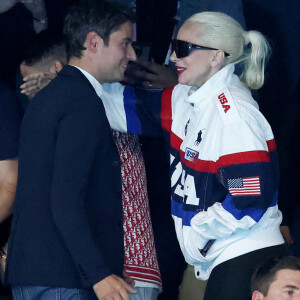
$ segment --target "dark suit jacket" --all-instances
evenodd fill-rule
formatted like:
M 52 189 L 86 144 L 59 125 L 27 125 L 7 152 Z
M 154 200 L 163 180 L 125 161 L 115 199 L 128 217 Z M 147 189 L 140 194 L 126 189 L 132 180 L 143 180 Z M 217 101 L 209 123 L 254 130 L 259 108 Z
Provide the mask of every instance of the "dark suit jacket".
M 124 251 L 123 242 L 121 180 L 119 155 L 113 140 L 103 105 L 91 84 L 78 69 L 67 65 L 53 81 L 34 98 L 27 109 L 22 125 L 21 134 L 18 186 L 11 233 L 6 278 L 11 285 L 34 285 L 72 287 L 81 288 L 91 286 L 112 273 L 122 275 Z

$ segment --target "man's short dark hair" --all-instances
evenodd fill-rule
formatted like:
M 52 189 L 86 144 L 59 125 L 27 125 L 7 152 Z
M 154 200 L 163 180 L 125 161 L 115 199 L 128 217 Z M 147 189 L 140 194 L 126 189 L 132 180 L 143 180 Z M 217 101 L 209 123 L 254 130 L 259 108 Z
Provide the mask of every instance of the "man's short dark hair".
M 29 66 L 32 66 L 37 64 L 42 66 L 45 65 L 45 66 L 53 63 L 53 61 L 58 60 L 65 64 L 67 63 L 66 54 L 66 50 L 65 41 L 63 35 L 59 33 L 48 31 L 50 30 L 43 30 L 35 36 L 25 48 L 22 54 L 22 62 Z
M 251 280 L 251 291 L 252 293 L 256 290 L 263 294 L 265 296 L 267 296 L 270 286 L 276 279 L 277 272 L 281 270 L 287 269 L 289 270 L 300 271 L 300 259 L 296 257 L 290 256 L 284 257 L 278 257 L 272 258 L 266 261 L 260 266 L 257 269 L 254 273 Z
M 68 58 L 72 57 L 76 57 L 80 58 L 82 55 L 82 51 L 86 49 L 83 45 L 89 32 L 94 31 L 103 39 L 105 45 L 109 45 L 109 38 L 110 34 L 118 30 L 120 26 L 128 21 L 134 23 L 134 16 L 127 8 L 115 3 L 109 3 L 103 0 L 78 0 L 69 10 L 66 16 L 64 26 L 64 33 L 67 39 L 67 54 Z

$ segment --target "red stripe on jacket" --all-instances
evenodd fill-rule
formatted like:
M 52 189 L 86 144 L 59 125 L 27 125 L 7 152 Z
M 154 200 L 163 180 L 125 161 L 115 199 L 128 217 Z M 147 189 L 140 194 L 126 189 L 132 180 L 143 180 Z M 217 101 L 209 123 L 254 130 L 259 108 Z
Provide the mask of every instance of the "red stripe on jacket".
M 192 162 L 187 160 L 184 157 L 186 153 L 179 149 L 182 142 L 180 138 L 173 133 L 171 133 L 171 137 L 170 141 L 173 148 L 179 151 L 181 160 L 186 166 L 197 171 L 204 172 L 212 173 L 216 174 L 220 167 L 225 167 L 230 165 L 246 163 L 265 162 L 269 162 L 270 160 L 269 152 L 276 150 L 276 144 L 274 140 L 267 141 L 268 151 L 262 150 L 251 151 L 247 151 L 225 155 L 220 157 L 217 161 L 202 160 L 198 158 L 197 160 Z
M 172 97 L 173 87 L 172 87 L 164 90 L 162 95 L 161 114 L 161 118 L 162 128 L 169 132 L 170 133 L 171 132 L 172 118 L 172 110 L 171 101 Z

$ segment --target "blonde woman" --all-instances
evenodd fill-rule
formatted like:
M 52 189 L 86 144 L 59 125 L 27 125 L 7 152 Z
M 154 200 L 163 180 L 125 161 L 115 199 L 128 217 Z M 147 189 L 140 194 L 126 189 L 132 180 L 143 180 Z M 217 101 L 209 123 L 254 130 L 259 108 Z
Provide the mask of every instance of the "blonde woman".
M 259 111 L 256 101 L 252 98 L 251 89 L 258 89 L 264 84 L 264 69 L 269 50 L 268 42 L 261 33 L 254 31 L 244 31 L 237 22 L 226 14 L 215 12 L 204 12 L 194 15 L 186 21 L 178 32 L 177 39 L 173 41 L 173 51 L 171 58 L 177 69 L 179 84 L 169 90 L 144 92 L 138 89 L 125 88 L 118 84 L 107 85 L 102 99 L 109 104 L 107 111 L 111 126 L 117 129 L 136 133 L 153 134 L 157 132 L 150 116 L 159 117 L 161 127 L 170 134 L 170 161 L 172 214 L 175 224 L 178 240 L 187 263 L 194 265 L 196 277 L 201 280 L 208 279 L 205 300 L 232 299 L 241 300 L 250 299 L 250 278 L 256 266 L 267 257 L 287 254 L 279 229 L 281 214 L 277 206 L 277 189 L 279 176 L 276 147 L 273 134 L 269 124 Z M 242 64 L 243 72 L 239 78 L 234 72 L 236 63 Z

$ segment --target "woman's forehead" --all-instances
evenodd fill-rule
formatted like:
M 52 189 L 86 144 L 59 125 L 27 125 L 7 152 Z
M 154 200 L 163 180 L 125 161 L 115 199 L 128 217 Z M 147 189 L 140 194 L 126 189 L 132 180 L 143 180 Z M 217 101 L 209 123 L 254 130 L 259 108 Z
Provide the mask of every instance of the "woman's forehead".
M 193 43 L 196 43 L 201 41 L 201 39 L 203 31 L 203 24 L 195 23 L 197 22 L 188 21 L 184 23 L 180 29 L 177 35 L 177 39 L 183 40 L 186 41 Z

